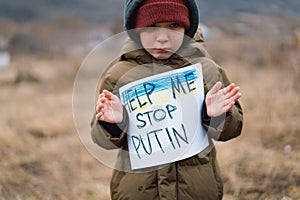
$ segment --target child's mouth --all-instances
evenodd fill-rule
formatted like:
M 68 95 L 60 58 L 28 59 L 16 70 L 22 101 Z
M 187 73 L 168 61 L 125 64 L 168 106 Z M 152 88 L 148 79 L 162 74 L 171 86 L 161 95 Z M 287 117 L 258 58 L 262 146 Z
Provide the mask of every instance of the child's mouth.
M 154 47 L 153 52 L 158 53 L 168 53 L 172 51 L 168 48 L 155 48 Z

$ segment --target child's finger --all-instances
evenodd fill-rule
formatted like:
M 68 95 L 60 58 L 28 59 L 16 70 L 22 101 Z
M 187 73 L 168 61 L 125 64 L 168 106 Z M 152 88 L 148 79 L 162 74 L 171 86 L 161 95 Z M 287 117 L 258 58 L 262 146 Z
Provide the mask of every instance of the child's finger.
M 222 86 L 222 84 L 219 80 L 217 83 L 214 83 L 216 84 L 212 87 L 208 93 L 210 94 L 214 94 L 218 92 L 221 88 Z
M 97 99 L 96 105 L 98 105 L 100 103 L 100 99 Z
M 96 115 L 96 119 L 99 120 L 101 120 L 102 116 L 103 116 L 102 113 L 97 113 Z
M 100 94 L 97 100 L 96 105 L 104 103 L 103 102 L 103 98 L 105 98 L 101 95 Z
M 241 93 L 239 92 L 238 91 L 235 95 L 225 100 L 225 104 L 223 105 L 228 106 L 230 104 L 235 104 L 236 101 L 241 97 Z
M 108 100 L 107 99 L 106 97 L 102 97 L 100 100 L 100 103 L 105 104 L 106 104 Z
M 239 92 L 240 88 L 238 87 L 233 87 L 235 88 L 231 88 L 233 89 L 226 94 L 226 98 L 230 98 L 234 96 Z
M 97 114 L 98 113 L 101 112 L 102 108 L 103 110 L 103 104 L 99 103 L 101 104 L 97 104 L 96 109 Z
M 233 106 L 234 106 L 235 102 L 232 102 L 228 104 L 225 109 L 227 113 Z
M 236 84 L 232 83 L 225 88 L 224 89 L 224 94 L 226 94 L 230 92 L 230 90 L 231 92 L 234 87 L 235 89 L 235 85 Z
M 103 92 L 99 94 L 98 99 L 100 99 L 106 96 L 105 95 Z
M 106 95 L 104 96 L 110 100 L 112 99 L 112 93 L 106 90 L 103 90 L 103 94 Z
M 100 121 L 105 121 L 105 116 L 101 113 L 98 117 L 97 119 Z
M 232 97 L 232 101 L 235 102 L 243 95 L 239 92 L 237 93 Z

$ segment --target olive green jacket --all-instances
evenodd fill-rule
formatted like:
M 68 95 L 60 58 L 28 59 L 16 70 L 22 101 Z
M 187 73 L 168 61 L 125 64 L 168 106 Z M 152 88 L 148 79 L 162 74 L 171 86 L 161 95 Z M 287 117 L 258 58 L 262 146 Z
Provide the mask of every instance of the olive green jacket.
M 217 162 L 215 148 L 212 146 L 207 154 L 200 154 L 187 159 L 172 163 L 160 169 L 143 173 L 138 173 L 130 172 L 130 164 L 128 155 L 123 151 L 118 156 L 116 165 L 119 170 L 114 170 L 111 182 L 111 198 L 114 200 L 169 200 L 173 199 L 180 200 L 209 200 L 222 199 L 223 193 L 223 187 Z M 113 92 L 114 94 L 119 95 L 118 90 L 120 87 L 136 80 L 151 76 L 160 73 L 197 63 L 201 63 L 202 67 L 205 95 L 217 81 L 222 81 L 224 88 L 230 83 L 225 73 L 209 56 L 205 50 L 201 40 L 189 42 L 168 60 L 163 62 L 156 60 L 152 57 L 143 49 L 138 49 L 135 43 L 129 40 L 122 51 L 123 53 L 119 60 L 112 65 L 101 80 L 99 91 L 106 89 Z M 210 140 L 225 141 L 236 137 L 241 134 L 242 124 L 242 110 L 239 102 L 236 102 L 233 108 L 221 117 L 213 118 L 208 118 L 204 113 L 202 126 L 207 130 Z M 125 119 L 119 126 L 119 133 L 115 134 L 108 128 L 97 121 L 93 120 L 91 133 L 93 141 L 103 148 L 108 149 L 120 148 L 126 150 L 127 148 L 127 139 L 126 130 L 128 122 Z

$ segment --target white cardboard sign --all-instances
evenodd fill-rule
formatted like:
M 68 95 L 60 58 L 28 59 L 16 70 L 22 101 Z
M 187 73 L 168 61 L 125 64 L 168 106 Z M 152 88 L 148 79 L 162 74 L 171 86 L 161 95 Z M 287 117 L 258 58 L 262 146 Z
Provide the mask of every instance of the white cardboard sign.
M 129 126 L 127 134 L 129 153 L 132 169 L 138 169 L 156 166 L 181 160 L 197 154 L 206 148 L 209 144 L 207 135 L 201 124 L 201 111 L 204 98 L 204 93 L 202 67 L 200 63 L 190 66 L 148 77 L 128 84 L 120 88 L 120 94 L 122 103 L 126 108 L 129 118 Z

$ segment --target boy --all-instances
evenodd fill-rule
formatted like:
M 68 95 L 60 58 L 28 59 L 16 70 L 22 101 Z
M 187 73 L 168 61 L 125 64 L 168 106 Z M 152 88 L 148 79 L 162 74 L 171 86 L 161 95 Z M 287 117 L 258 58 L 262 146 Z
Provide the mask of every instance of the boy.
M 237 100 L 242 96 L 238 87 L 229 83 L 224 71 L 206 56 L 201 44 L 185 38 L 185 34 L 193 39 L 198 27 L 198 9 L 194 0 L 148 0 L 144 1 L 138 0 L 127 0 L 125 8 L 125 30 L 134 29 L 137 30 L 128 32 L 131 39 L 124 49 L 126 49 L 118 62 L 111 67 L 100 84 L 101 92 L 96 104 L 96 117 L 92 124 L 92 137 L 94 142 L 107 149 L 119 147 L 127 151 L 126 131 L 129 123 L 127 114 L 120 101 L 118 91 L 120 87 L 136 80 L 163 72 L 184 67 L 196 63 L 201 63 L 204 81 L 205 99 L 203 106 L 202 124 L 211 138 L 222 141 L 226 141 L 239 135 L 242 128 L 242 110 Z M 111 182 L 111 199 L 116 200 L 126 199 L 133 200 L 143 199 L 148 200 L 176 199 L 181 200 L 222 199 L 223 190 L 214 147 L 212 147 L 210 152 L 204 156 L 201 154 L 169 164 L 161 169 L 142 173 L 133 173 L 130 168 L 128 155 L 120 154 L 117 161 L 125 171 L 114 170 Z

